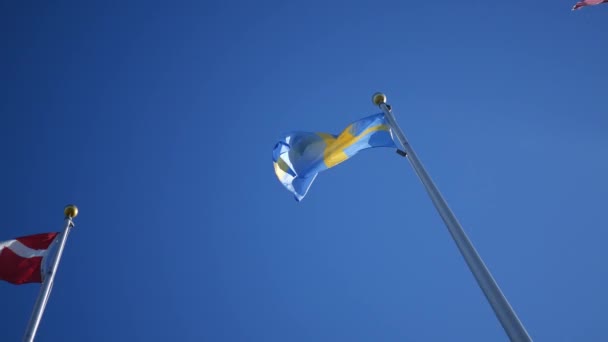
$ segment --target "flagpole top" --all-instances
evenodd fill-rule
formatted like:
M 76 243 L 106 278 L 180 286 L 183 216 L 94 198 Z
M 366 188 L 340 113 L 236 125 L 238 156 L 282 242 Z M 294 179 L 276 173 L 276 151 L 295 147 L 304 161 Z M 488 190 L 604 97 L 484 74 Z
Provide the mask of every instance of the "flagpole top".
M 71 204 L 68 204 L 64 209 L 64 213 L 67 219 L 68 218 L 75 218 L 78 214 L 78 209 L 75 205 Z
M 377 92 L 373 94 L 372 99 L 372 100 L 375 105 L 379 106 L 384 103 L 385 104 L 386 104 L 387 98 L 385 94 L 378 92 Z

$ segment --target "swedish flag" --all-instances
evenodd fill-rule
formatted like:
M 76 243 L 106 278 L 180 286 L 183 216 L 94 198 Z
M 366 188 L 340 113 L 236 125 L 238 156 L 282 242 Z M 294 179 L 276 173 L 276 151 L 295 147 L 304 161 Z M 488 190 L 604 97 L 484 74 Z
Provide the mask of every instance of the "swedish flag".
M 390 127 L 385 118 L 384 114 L 380 113 L 359 120 L 351 124 L 339 135 L 334 135 L 326 133 L 298 132 L 290 133 L 275 145 L 273 152 L 273 159 L 275 172 L 279 180 L 287 189 L 293 193 L 298 201 L 303 199 L 318 173 L 341 163 L 362 150 L 375 147 L 395 147 Z

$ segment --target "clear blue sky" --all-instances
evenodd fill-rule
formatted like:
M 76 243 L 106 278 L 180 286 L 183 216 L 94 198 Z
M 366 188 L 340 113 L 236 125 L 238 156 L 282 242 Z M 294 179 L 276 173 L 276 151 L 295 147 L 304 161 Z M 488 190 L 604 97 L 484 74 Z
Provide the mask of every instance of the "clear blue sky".
M 338 133 L 352 120 L 377 112 L 369 100 L 374 91 L 385 91 L 406 134 L 533 338 L 539 341 L 605 341 L 608 337 L 608 294 L 606 207 L 608 160 L 608 62 L 608 4 L 570 12 L 574 0 L 548 1 L 416 1 L 286 4 L 281 2 L 56 3 L 3 2 L 0 6 L 1 167 L 1 239 L 61 229 L 63 205 L 74 202 L 80 209 L 39 334 L 39 341 L 501 341 L 507 339 L 409 164 L 390 149 L 370 150 L 320 175 L 304 201 L 298 204 L 275 178 L 271 158 L 273 145 L 284 133 L 295 129 Z M 21 339 L 39 286 L 1 284 L 3 342 Z

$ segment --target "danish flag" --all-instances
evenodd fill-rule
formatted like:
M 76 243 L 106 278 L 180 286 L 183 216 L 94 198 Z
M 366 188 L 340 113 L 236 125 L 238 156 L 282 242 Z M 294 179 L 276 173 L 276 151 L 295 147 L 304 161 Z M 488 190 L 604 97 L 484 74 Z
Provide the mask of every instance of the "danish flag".
M 53 232 L 51 233 L 45 233 L 21 237 L 8 241 L 0 242 L 0 279 L 14 284 L 35 283 L 42 283 L 42 278 L 41 265 L 49 250 L 49 247 L 59 233 Z

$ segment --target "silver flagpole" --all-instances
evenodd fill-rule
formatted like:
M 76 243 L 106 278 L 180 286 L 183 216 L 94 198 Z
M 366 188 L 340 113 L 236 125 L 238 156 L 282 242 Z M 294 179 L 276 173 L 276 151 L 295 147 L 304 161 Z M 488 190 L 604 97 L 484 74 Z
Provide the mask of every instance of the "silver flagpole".
M 23 340 L 25 342 L 33 342 L 38 328 L 51 292 L 55 275 L 65 246 L 70 229 L 74 226 L 72 219 L 76 217 L 78 213 L 77 207 L 73 205 L 69 205 L 64 208 L 65 220 L 65 226 L 60 238 L 58 247 L 54 258 L 50 267 L 47 272 L 43 275 L 44 279 L 29 322 Z
M 381 93 L 375 93 L 372 98 L 373 102 L 383 110 L 390 125 L 403 148 L 407 157 L 416 173 L 422 182 L 433 203 L 440 215 L 467 264 L 501 324 L 511 341 L 532 341 L 526 330 L 500 289 L 458 221 L 428 174 L 399 126 L 386 101 L 386 96 Z

